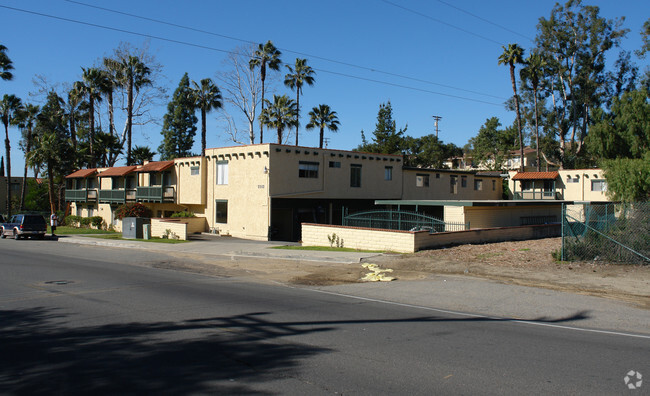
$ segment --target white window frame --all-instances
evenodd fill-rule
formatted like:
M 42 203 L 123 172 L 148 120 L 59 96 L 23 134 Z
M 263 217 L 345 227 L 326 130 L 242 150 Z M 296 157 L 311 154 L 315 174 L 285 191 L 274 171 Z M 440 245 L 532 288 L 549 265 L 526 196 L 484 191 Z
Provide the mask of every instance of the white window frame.
M 217 161 L 216 164 L 215 174 L 216 176 L 216 184 L 219 185 L 228 185 L 228 180 L 229 166 L 228 161 Z

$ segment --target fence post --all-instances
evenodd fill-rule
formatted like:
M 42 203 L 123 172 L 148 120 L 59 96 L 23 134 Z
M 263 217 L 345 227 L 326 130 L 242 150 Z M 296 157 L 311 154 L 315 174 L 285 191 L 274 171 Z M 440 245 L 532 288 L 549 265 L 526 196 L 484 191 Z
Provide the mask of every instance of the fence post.
M 566 205 L 564 202 L 562 205 L 562 224 L 560 227 L 560 233 L 562 236 L 562 246 L 560 249 L 560 261 L 564 261 L 564 223 L 566 220 Z

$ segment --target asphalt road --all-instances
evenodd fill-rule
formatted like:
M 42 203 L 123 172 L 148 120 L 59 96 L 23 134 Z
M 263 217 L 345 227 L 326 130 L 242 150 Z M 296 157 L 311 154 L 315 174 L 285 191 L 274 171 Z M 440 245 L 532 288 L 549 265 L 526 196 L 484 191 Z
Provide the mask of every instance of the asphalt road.
M 80 246 L 49 241 L 24 241 L 0 240 L 0 394 L 207 394 L 401 394 L 405 395 L 458 394 L 621 394 L 629 392 L 623 378 L 632 369 L 650 377 L 650 337 L 615 333 L 598 333 L 554 327 L 579 316 L 527 323 L 347 297 L 279 285 L 254 283 L 242 278 L 212 277 L 151 267 L 174 259 L 161 253 Z M 647 378 L 635 394 L 650 394 L 650 382 Z

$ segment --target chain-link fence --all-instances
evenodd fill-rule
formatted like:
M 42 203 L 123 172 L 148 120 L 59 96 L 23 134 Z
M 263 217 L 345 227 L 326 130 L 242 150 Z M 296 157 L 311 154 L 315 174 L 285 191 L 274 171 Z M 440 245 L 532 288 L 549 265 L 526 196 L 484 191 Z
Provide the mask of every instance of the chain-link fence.
M 562 260 L 573 261 L 582 261 L 589 260 L 646 264 L 650 264 L 650 202 L 642 203 L 598 203 L 563 205 L 562 238 Z

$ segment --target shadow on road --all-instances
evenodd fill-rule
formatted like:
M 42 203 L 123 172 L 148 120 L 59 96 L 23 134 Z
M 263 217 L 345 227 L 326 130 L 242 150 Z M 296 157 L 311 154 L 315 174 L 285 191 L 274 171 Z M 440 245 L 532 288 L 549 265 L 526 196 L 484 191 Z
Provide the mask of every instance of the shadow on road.
M 271 313 L 262 312 L 231 316 L 173 322 L 131 323 L 70 328 L 60 323 L 64 319 L 57 312 L 44 308 L 25 309 L 0 312 L 0 394 L 44 394 L 93 393 L 128 394 L 161 393 L 169 394 L 214 392 L 216 387 L 220 393 L 235 394 L 263 394 L 255 385 L 269 380 L 297 376 L 299 361 L 332 350 L 290 341 L 292 336 L 336 330 L 339 326 L 359 324 L 369 325 L 376 324 L 420 322 L 496 322 L 509 320 L 483 317 L 461 318 L 437 317 L 433 316 L 397 319 L 276 322 L 264 318 Z M 535 321 L 553 323 L 580 320 L 588 317 L 586 312 L 579 312 L 569 317 L 556 319 L 539 318 Z M 272 341 L 282 337 L 282 342 Z

